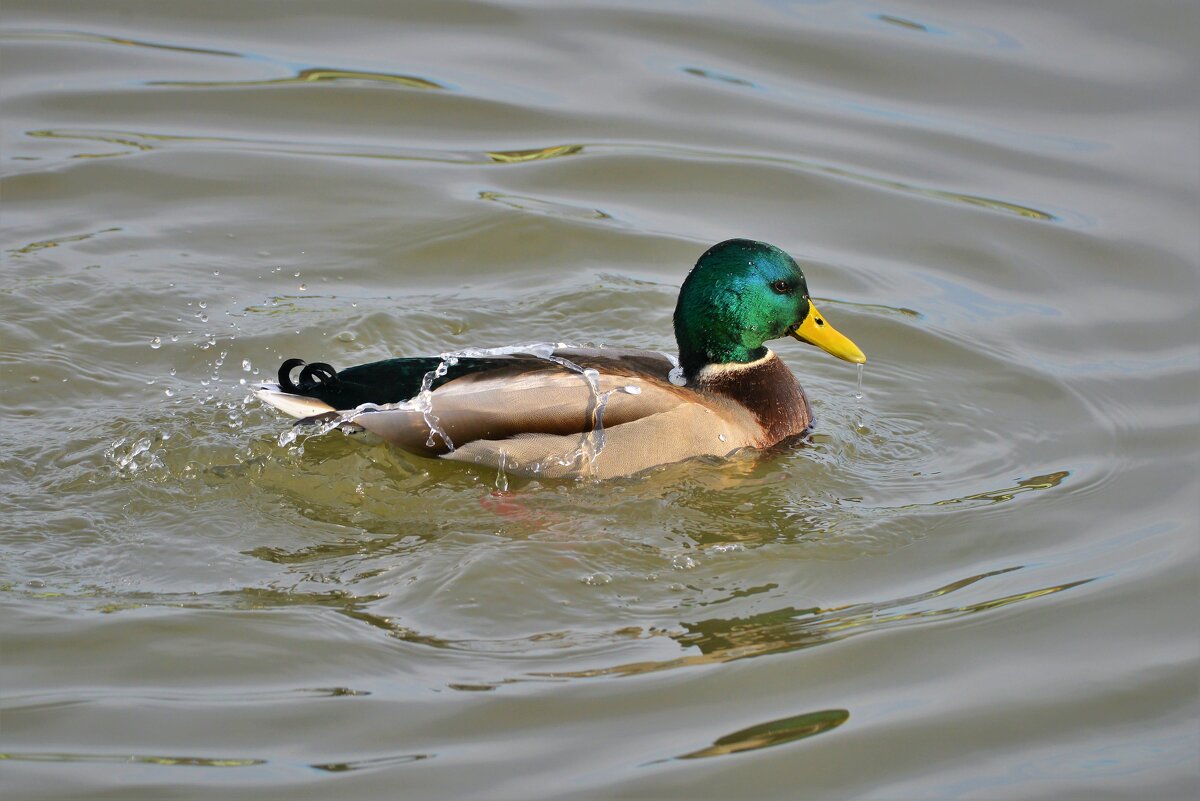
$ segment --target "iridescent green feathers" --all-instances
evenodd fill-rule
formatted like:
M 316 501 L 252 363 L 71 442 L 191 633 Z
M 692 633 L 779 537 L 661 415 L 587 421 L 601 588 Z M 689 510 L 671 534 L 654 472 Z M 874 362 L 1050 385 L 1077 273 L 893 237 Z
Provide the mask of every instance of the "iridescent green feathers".
M 702 255 L 682 285 L 674 315 L 674 326 L 681 365 L 689 378 L 694 377 L 705 365 L 756 361 L 766 355 L 765 342 L 786 335 L 803 321 L 809 307 L 806 279 L 796 262 L 782 250 L 764 243 L 745 239 L 733 239 L 715 245 Z

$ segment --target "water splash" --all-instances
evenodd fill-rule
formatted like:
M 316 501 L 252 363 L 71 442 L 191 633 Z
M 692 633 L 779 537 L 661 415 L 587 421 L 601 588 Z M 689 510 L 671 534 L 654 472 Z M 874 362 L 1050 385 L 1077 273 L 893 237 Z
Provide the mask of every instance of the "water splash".
M 589 368 L 581 372 L 587 382 L 591 391 L 593 403 L 592 420 L 592 430 L 589 436 L 584 436 L 584 455 L 589 472 L 594 466 L 596 460 L 605 445 L 605 435 L 603 421 L 603 416 L 610 398 L 615 390 L 607 392 L 600 392 L 599 375 L 597 370 Z
M 458 358 L 453 355 L 443 354 L 439 365 L 433 370 L 426 373 L 423 377 L 420 391 L 410 402 L 411 406 L 421 413 L 426 425 L 430 431 L 425 445 L 431 448 L 435 446 L 434 435 L 441 438 L 446 448 L 451 452 L 455 450 L 453 442 L 442 426 L 438 417 L 432 411 L 432 385 L 435 380 L 445 376 L 448 372 L 450 367 L 457 364 Z
M 527 353 L 536 357 L 556 364 L 566 369 L 581 375 L 588 385 L 591 396 L 589 402 L 591 411 L 590 430 L 584 434 L 579 448 L 574 453 L 566 454 L 556 460 L 559 465 L 566 467 L 578 464 L 584 476 L 592 475 L 595 463 L 606 443 L 603 418 L 608 402 L 617 389 L 606 391 L 601 391 L 598 371 L 592 368 L 585 368 L 566 358 L 555 354 L 558 349 L 568 347 L 563 343 L 554 344 L 544 343 L 529 346 L 518 346 L 516 353 Z
M 508 454 L 501 448 L 498 469 L 495 484 L 496 491 L 503 493 L 508 491 L 509 485 L 507 473 L 508 461 Z
M 131 477 L 140 473 L 158 475 L 166 469 L 162 445 L 171 437 L 168 432 L 152 432 L 149 434 L 140 436 L 135 439 L 128 437 L 121 437 L 111 442 L 104 452 L 104 460 L 112 465 L 121 476 Z

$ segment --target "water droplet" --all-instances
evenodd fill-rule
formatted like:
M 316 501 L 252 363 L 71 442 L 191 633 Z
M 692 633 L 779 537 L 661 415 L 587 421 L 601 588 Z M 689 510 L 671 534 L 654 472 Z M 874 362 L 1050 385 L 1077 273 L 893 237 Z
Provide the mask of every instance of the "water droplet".
M 202 312 L 199 316 L 200 321 L 203 322 L 208 322 L 209 318 L 207 314 Z
M 150 345 L 152 349 L 159 349 L 162 344 L 161 338 L 158 336 L 154 336 L 150 341 Z
M 28 380 L 32 383 L 36 383 L 40 382 L 40 377 L 36 375 L 31 375 Z
M 718 436 L 719 441 L 723 442 L 727 441 L 727 438 L 725 434 L 721 433 Z
M 201 302 L 198 302 L 198 308 L 203 309 L 207 308 L 207 302 L 203 301 L 199 301 Z
M 306 288 L 306 284 L 302 283 L 298 286 L 299 291 L 306 291 L 307 287 Z
M 213 273 L 214 276 L 218 276 L 220 275 L 220 271 L 218 270 L 214 270 Z
M 495 485 L 496 489 L 500 492 L 507 492 L 509 485 L 507 473 L 507 462 L 508 464 L 507 454 L 504 450 L 500 450 L 500 457 Z
M 863 383 L 864 365 L 860 363 L 857 366 L 857 390 L 855 396 L 855 398 L 859 400 L 863 399 Z
M 177 371 L 176 368 L 172 367 L 173 368 L 170 368 L 169 374 L 173 376 L 176 375 Z
M 633 385 L 627 385 L 623 387 L 623 391 L 628 394 L 633 395 L 640 395 L 642 391 L 640 386 Z
M 164 390 L 164 392 L 165 396 L 169 397 L 173 397 L 175 393 L 172 389 L 168 388 Z
M 242 370 L 245 372 L 250 372 L 252 368 L 251 360 L 247 359 L 243 359 L 242 364 Z

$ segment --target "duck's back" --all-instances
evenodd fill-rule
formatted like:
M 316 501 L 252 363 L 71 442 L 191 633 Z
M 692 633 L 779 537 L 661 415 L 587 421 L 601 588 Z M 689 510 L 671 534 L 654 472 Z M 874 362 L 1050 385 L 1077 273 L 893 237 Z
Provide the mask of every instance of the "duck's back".
M 353 423 L 410 452 L 506 468 L 514 472 L 558 476 L 585 474 L 601 477 L 620 475 L 698 455 L 724 455 L 755 442 L 759 429 L 752 415 L 720 396 L 707 396 L 693 387 L 675 386 L 668 377 L 675 364 L 664 354 L 640 350 L 563 348 L 536 354 L 519 353 L 458 357 L 452 361 L 435 358 L 392 359 L 349 368 L 316 385 L 296 387 L 309 403 L 299 411 L 287 408 L 283 399 L 298 397 L 269 390 L 259 397 L 295 415 L 351 410 L 365 403 L 398 406 L 356 414 Z M 408 404 L 426 384 L 432 391 L 427 404 Z

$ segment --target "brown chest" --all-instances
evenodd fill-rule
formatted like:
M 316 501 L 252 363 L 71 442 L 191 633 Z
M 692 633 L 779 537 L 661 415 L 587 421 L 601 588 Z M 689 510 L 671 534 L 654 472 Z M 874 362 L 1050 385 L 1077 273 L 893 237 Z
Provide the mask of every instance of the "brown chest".
M 723 365 L 706 367 L 700 376 L 700 386 L 704 391 L 722 396 L 749 411 L 763 430 L 757 447 L 768 447 L 790 437 L 803 433 L 812 423 L 812 411 L 803 390 L 790 370 L 773 352 L 765 358 L 748 365 Z

